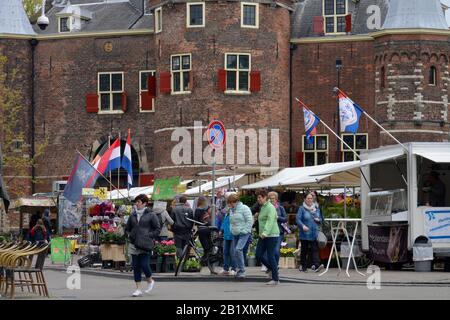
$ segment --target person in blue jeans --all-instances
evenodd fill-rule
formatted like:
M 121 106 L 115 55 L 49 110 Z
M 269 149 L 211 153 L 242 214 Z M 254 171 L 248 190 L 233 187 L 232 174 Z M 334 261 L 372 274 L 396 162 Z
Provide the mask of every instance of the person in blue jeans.
M 234 257 L 233 242 L 233 236 L 231 232 L 230 221 L 230 211 L 228 208 L 225 212 L 221 226 L 221 234 L 223 234 L 224 240 L 224 244 L 223 242 L 224 249 L 223 253 L 224 257 L 224 261 L 223 270 L 220 274 L 227 275 L 235 275 L 236 265 Z M 230 269 L 231 266 L 231 271 Z
M 253 222 L 252 214 L 250 208 L 239 201 L 239 197 L 235 194 L 230 194 L 227 200 L 227 203 L 230 208 L 230 220 L 231 232 L 233 236 L 233 245 L 236 267 L 237 265 L 237 271 L 236 278 L 245 278 L 245 262 L 246 258 L 244 254 L 244 250 L 248 243 L 251 233 Z
M 286 223 L 288 219 L 287 218 L 286 212 L 283 206 L 279 204 L 278 199 L 278 193 L 274 191 L 268 193 L 269 199 L 270 201 L 274 206 L 277 212 L 277 221 L 280 232 L 280 234 L 277 240 L 277 244 L 276 248 L 275 257 L 278 265 L 279 263 L 281 244 L 284 238 L 284 234 L 285 234 L 282 224 Z

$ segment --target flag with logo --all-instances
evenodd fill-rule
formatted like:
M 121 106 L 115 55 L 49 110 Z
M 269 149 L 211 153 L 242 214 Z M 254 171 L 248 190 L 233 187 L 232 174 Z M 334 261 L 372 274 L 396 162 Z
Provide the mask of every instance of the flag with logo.
M 96 170 L 88 161 L 78 154 L 74 164 L 74 166 L 64 190 L 64 197 L 73 203 L 77 203 L 81 199 L 82 193 L 82 189 L 91 187 L 96 182 L 92 180 L 91 177 L 96 174 Z
M 308 109 L 304 107 L 303 108 L 304 115 L 305 131 L 306 138 L 309 144 L 313 143 L 313 136 L 316 135 L 317 131 L 317 125 L 319 124 L 320 120 L 313 112 Z
M 133 182 L 132 164 L 131 149 L 131 145 L 130 130 L 129 130 L 127 139 L 125 147 L 124 154 L 122 158 L 122 162 L 121 166 L 127 171 L 127 186 L 129 190 L 132 186 Z
M 355 134 L 358 132 L 359 120 L 363 111 L 362 109 L 347 96 L 344 93 L 340 92 L 338 94 L 339 99 L 339 103 L 340 123 L 341 132 L 351 133 Z

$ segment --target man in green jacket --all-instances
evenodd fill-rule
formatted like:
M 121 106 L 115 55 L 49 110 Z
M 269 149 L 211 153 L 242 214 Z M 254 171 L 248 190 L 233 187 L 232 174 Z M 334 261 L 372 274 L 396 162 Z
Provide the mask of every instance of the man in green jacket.
M 271 279 L 266 285 L 275 285 L 279 284 L 278 269 L 278 265 L 276 259 L 277 241 L 280 233 L 277 221 L 277 213 L 275 208 L 268 199 L 268 192 L 264 188 L 256 192 L 258 202 L 261 206 L 260 212 L 258 216 L 259 230 L 259 239 L 256 250 L 256 258 L 267 267 L 270 272 Z

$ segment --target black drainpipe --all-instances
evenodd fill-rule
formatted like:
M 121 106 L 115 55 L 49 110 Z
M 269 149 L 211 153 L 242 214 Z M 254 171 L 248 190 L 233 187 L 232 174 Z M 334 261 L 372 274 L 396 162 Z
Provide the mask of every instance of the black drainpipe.
M 292 92 L 292 88 L 293 84 L 292 79 L 293 70 L 292 65 L 294 49 L 295 50 L 297 49 L 297 45 L 292 43 L 290 45 L 289 70 L 289 138 L 289 160 L 290 166 L 293 167 L 296 165 L 294 161 L 293 152 L 293 106 L 292 101 L 293 97 Z
M 31 55 L 31 65 L 32 69 L 31 78 L 31 134 L 30 132 L 31 137 L 30 141 L 31 145 L 31 158 L 32 162 L 31 171 L 31 179 L 32 177 L 31 186 L 31 194 L 36 193 L 36 184 L 35 180 L 36 176 L 35 163 L 34 165 L 35 149 L 35 110 L 36 106 L 35 97 L 35 50 L 38 44 L 38 39 L 31 39 L 30 41 L 32 57 Z

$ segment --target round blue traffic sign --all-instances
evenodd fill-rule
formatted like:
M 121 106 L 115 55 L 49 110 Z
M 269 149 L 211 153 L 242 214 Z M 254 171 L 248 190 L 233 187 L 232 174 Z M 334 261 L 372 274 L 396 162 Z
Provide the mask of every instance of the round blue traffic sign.
M 226 133 L 225 128 L 222 122 L 217 120 L 213 120 L 209 125 L 207 130 L 208 142 L 212 148 L 216 149 L 221 148 L 222 148 L 225 143 L 226 137 Z

